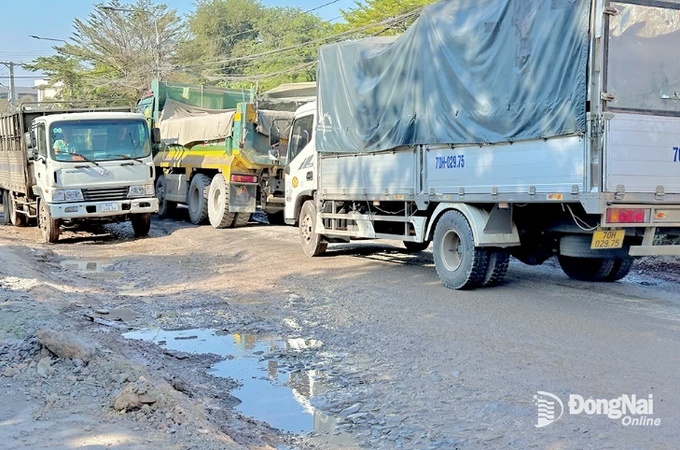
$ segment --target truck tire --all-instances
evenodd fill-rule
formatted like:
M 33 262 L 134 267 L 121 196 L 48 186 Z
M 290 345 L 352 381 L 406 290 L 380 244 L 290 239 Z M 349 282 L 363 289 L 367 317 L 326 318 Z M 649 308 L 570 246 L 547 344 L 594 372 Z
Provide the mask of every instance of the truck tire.
M 433 253 L 436 271 L 443 284 L 447 287 L 453 289 L 473 289 L 479 287 L 485 279 L 488 266 L 488 251 L 475 247 L 473 233 L 467 220 L 459 211 L 447 211 L 439 220 L 436 226 L 434 237 Z
M 1 219 L 0 220 L 0 224 L 4 225 L 8 225 L 11 223 L 10 218 L 9 202 L 8 193 L 6 190 L 2 190 L 2 195 L 0 201 L 2 201 L 3 207 L 3 215 Z
M 192 177 L 187 195 L 187 202 L 190 221 L 197 225 L 206 223 L 206 219 L 208 218 L 208 199 L 211 182 L 210 177 L 204 174 L 199 173 Z
M 430 243 L 430 241 L 419 242 L 407 241 L 403 241 L 403 244 L 406 249 L 408 253 L 414 253 L 423 251 L 429 247 Z
M 599 281 L 606 281 L 608 276 L 612 274 L 616 260 L 612 258 L 587 258 L 573 257 L 562 255 L 558 255 L 558 259 L 560 266 L 565 274 L 570 278 L 577 280 L 594 282 Z
M 150 230 L 151 222 L 151 213 L 143 213 L 139 214 L 130 214 L 130 220 L 134 233 L 134 237 L 142 237 L 147 236 Z
M 235 214 L 235 218 L 232 226 L 235 227 L 241 227 L 247 225 L 250 219 L 251 213 L 244 213 L 240 212 L 242 213 L 237 213 Z
M 488 267 L 482 285 L 485 286 L 495 286 L 501 283 L 506 276 L 509 265 L 510 254 L 504 250 L 488 250 Z
M 49 243 L 55 243 L 58 241 L 60 234 L 60 221 L 52 218 L 48 209 L 45 203 L 41 198 L 39 200 L 38 223 L 42 236 L 44 242 Z
M 167 181 L 164 175 L 160 175 L 156 181 L 155 186 L 155 190 L 156 196 L 158 200 L 159 206 L 157 216 L 162 219 L 172 217 L 176 209 L 177 205 L 175 202 L 169 201 L 166 199 L 167 189 Z
M 317 256 L 325 252 L 328 244 L 324 242 L 322 236 L 316 233 L 316 209 L 315 204 L 312 200 L 308 200 L 303 205 L 300 212 L 299 227 L 302 247 L 305 254 L 311 257 Z
M 627 276 L 630 271 L 632 267 L 634 262 L 634 258 L 630 257 L 615 259 L 611 272 L 605 277 L 604 281 L 612 282 L 620 280 Z
M 231 213 L 228 211 L 229 207 L 229 187 L 222 173 L 220 173 L 214 176 L 210 184 L 208 195 L 208 216 L 210 224 L 215 228 L 220 229 L 232 227 L 236 219 L 236 213 Z
M 19 227 L 23 227 L 27 225 L 27 217 L 24 215 L 16 211 L 15 204 L 10 191 L 7 191 L 8 206 L 9 214 L 9 219 L 11 223 L 15 226 Z

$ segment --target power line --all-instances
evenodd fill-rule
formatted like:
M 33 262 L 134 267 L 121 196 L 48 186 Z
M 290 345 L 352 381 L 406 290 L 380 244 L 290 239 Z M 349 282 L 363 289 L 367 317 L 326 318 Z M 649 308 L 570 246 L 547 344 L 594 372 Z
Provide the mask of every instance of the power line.
M 200 64 L 192 65 L 178 66 L 175 68 L 194 68 L 203 67 L 206 65 L 215 65 L 226 64 L 241 61 L 251 61 L 261 57 L 288 52 L 326 41 L 338 42 L 345 37 L 349 36 L 381 26 L 390 28 L 391 25 L 403 22 L 419 14 L 423 7 L 419 7 L 411 11 L 395 17 L 336 34 L 315 39 L 299 44 L 287 47 L 274 49 L 254 54 L 234 57 L 226 59 L 209 62 L 204 62 Z M 382 29 L 381 33 L 386 31 Z

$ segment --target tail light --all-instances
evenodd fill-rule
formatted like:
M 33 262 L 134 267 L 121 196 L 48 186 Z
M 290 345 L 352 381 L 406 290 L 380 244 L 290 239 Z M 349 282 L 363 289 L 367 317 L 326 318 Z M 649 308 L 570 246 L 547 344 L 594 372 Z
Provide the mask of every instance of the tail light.
M 257 176 L 255 175 L 248 175 L 232 174 L 231 177 L 231 182 L 242 183 L 257 183 Z
M 649 221 L 650 209 L 640 208 L 608 208 L 606 214 L 606 219 L 607 223 L 645 223 Z

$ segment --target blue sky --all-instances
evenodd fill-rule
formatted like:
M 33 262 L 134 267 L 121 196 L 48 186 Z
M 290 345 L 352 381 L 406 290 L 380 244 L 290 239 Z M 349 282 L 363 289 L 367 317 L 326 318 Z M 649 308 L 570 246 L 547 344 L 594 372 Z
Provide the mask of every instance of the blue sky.
M 2 0 L 2 20 L 0 24 L 0 61 L 4 62 L 27 63 L 39 56 L 48 56 L 54 54 L 53 46 L 63 43 L 33 39 L 28 35 L 35 35 L 68 40 L 73 32 L 73 22 L 75 18 L 84 19 L 95 9 L 95 5 L 107 1 L 81 0 L 16 0 L 12 1 Z M 338 0 L 313 12 L 327 21 L 340 17 L 340 11 L 355 7 L 355 0 Z M 262 4 L 269 6 L 290 6 L 308 10 L 333 2 L 333 0 L 260 0 Z M 189 0 L 160 0 L 156 3 L 163 3 L 177 11 L 180 16 L 186 15 L 194 10 L 194 2 Z M 20 86 L 33 86 L 33 81 L 40 76 L 32 72 L 27 72 L 17 67 L 15 71 L 15 85 Z M 0 64 L 0 84 L 6 87 L 9 83 L 9 71 L 5 65 Z

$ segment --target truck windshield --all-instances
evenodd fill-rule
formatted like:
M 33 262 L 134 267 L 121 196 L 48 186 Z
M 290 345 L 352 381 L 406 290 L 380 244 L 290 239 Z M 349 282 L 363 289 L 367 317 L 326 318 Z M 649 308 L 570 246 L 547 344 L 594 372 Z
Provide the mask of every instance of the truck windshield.
M 50 150 L 52 158 L 59 161 L 104 161 L 145 157 L 151 155 L 151 146 L 147 127 L 145 122 L 140 120 L 115 120 L 97 119 L 95 120 L 61 121 L 53 123 L 50 130 Z
M 609 41 L 607 70 L 606 91 L 617 98 L 610 105 L 611 109 L 619 109 L 668 114 L 680 114 L 680 59 L 678 55 L 680 48 L 680 0 L 634 0 L 611 1 L 611 5 L 619 12 L 609 18 Z

